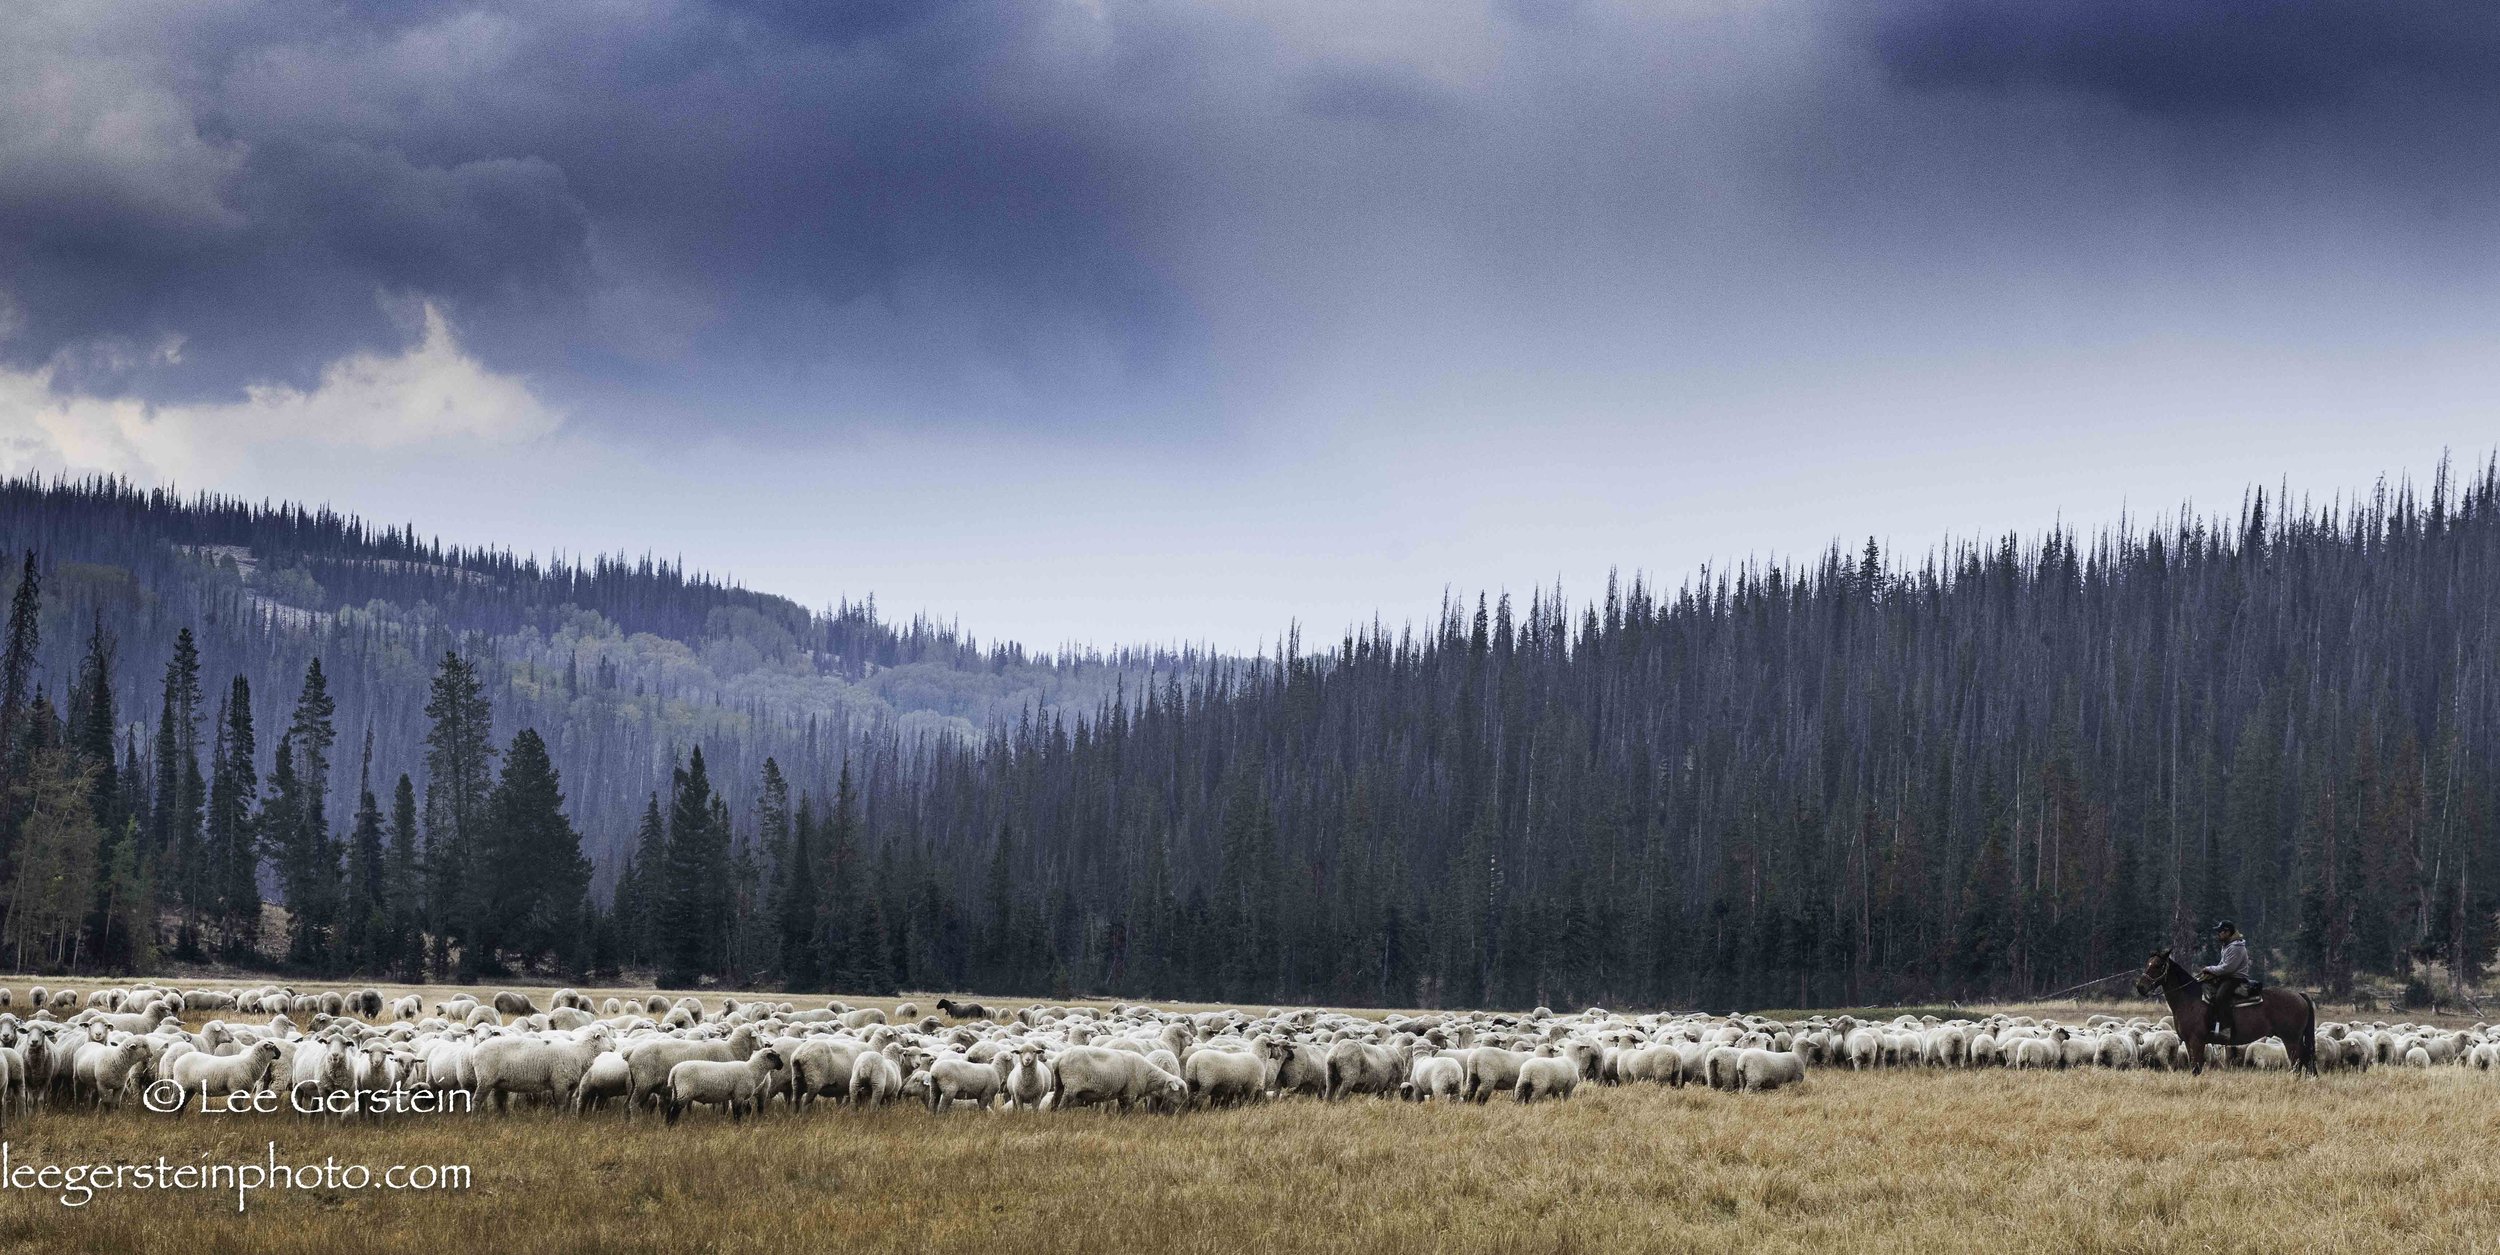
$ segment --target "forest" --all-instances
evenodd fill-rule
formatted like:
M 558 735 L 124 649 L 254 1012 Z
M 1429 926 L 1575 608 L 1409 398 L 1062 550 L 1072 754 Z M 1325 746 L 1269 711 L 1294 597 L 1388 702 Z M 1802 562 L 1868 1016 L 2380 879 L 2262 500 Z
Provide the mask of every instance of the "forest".
M 612 976 L 872 993 L 900 988 L 1401 1006 L 1807 1007 L 2037 995 L 2126 970 L 2227 915 L 2253 936 L 2267 974 L 2337 994 L 2385 981 L 2424 1001 L 2476 984 L 2493 960 L 2500 721 L 2490 623 L 2500 583 L 2500 466 L 2321 504 L 2252 489 L 2237 511 L 1945 545 L 1918 555 L 1837 543 L 1809 563 L 1751 561 L 1660 586 L 1635 576 L 1576 603 L 1559 588 L 1451 599 L 1429 624 L 1359 626 L 1322 645 L 1288 632 L 1271 652 L 985 648 L 927 619 L 888 626 L 868 603 L 815 611 L 649 560 L 544 561 L 452 548 L 338 514 L 82 481 L 0 483 L 9 619 L 0 673 L 0 959 L 25 970 L 126 973 L 207 961 L 321 977 Z

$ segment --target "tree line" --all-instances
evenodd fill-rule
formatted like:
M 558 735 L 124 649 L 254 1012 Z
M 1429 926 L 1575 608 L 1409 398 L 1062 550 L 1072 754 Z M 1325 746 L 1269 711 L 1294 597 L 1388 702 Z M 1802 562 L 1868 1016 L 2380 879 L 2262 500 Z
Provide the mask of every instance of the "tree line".
M 1835 546 L 1810 564 L 1745 564 L 1661 590 L 1636 577 L 1576 606 L 1556 590 L 1449 603 L 1432 624 L 1163 671 L 1078 710 L 1034 708 L 972 736 L 887 722 L 796 729 L 750 715 L 683 742 L 601 757 L 597 720 L 568 720 L 540 739 L 548 675 L 477 649 L 443 648 L 422 682 L 367 695 L 403 761 L 357 755 L 357 801 L 334 823 L 325 781 L 346 778 L 318 658 L 287 685 L 296 696 L 264 754 L 244 674 L 207 696 L 188 629 L 177 631 L 152 720 L 110 711 L 114 643 L 99 617 L 61 701 L 34 684 L 39 564 L 29 558 L 13 599 L 0 713 L 9 773 L 0 942 L 26 965 L 141 967 L 168 952 L 416 978 L 530 969 L 871 992 L 898 987 L 1392 1005 L 1828 1005 L 2036 994 L 2134 967 L 2154 945 L 2192 946 L 2223 915 L 2253 934 L 2272 972 L 2342 993 L 2370 978 L 2458 990 L 2493 961 L 2500 721 L 2490 627 L 2500 576 L 2500 475 L 2491 467 L 2321 507 L 2254 491 L 2235 515 L 1954 545 L 1919 557 Z M 577 836 L 557 762 L 596 772 L 605 817 Z M 263 897 L 286 903 L 284 935 L 259 926 Z M 337 641 L 264 617 L 251 632 Z

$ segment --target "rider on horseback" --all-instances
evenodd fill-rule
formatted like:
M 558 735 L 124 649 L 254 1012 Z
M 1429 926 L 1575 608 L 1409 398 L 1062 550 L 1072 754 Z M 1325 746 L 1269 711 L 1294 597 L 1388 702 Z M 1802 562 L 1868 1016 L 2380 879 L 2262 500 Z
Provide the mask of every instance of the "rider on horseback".
M 2232 1017 L 2230 1009 L 2240 986 L 2249 978 L 2251 959 L 2245 938 L 2238 933 L 2232 921 L 2226 919 L 2216 924 L 2216 937 L 2222 948 L 2218 962 L 2199 970 L 2198 978 L 2208 984 L 2205 996 L 2209 1037 L 2218 1042 L 2228 1042 Z

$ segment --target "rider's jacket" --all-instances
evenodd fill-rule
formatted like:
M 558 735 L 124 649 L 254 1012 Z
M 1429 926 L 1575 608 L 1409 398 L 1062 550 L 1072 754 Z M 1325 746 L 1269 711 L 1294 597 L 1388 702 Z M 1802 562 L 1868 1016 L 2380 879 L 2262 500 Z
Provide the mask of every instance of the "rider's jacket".
M 2204 968 L 2205 974 L 2245 978 L 2249 972 L 2251 961 L 2245 938 L 2236 936 L 2223 950 L 2217 963 Z

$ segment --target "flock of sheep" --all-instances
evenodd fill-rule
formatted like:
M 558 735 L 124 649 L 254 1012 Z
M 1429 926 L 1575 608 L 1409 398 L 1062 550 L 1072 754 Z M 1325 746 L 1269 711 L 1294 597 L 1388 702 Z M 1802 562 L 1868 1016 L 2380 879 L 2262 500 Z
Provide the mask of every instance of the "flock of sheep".
M 628 1114 L 656 1107 L 673 1123 L 688 1107 L 716 1107 L 736 1119 L 779 1102 L 796 1111 L 822 1100 L 871 1107 L 911 1100 L 941 1113 L 957 1108 L 1183 1110 L 1304 1094 L 1331 1101 L 1369 1094 L 1430 1101 L 1569 1099 L 1579 1086 L 1654 1083 L 1757 1092 L 1803 1082 L 1810 1068 L 2186 1068 L 2189 1055 L 2167 1020 L 2094 1015 L 2081 1025 L 2004 1014 L 1977 1019 L 1816 1017 L 1790 1022 L 1741 1015 L 1438 1013 L 1371 1019 L 1317 1009 L 1179 1012 L 1141 1006 L 992 1008 L 940 997 L 931 1012 L 725 999 L 710 1011 L 696 997 L 592 998 L 561 989 L 543 1010 L 527 995 L 386 998 L 380 991 L 177 990 L 142 984 L 91 991 L 31 989 L 22 1016 L 11 991 L 0 988 L 0 1103 L 118 1107 L 142 1097 L 152 1110 L 237 1109 L 355 1112 L 507 1110 L 514 1100 L 587 1112 L 617 1101 Z M 2500 1068 L 2500 1030 L 2328 1022 L 2317 1030 L 2322 1069 L 2383 1066 Z M 2211 1054 L 2223 1066 L 2288 1067 L 2283 1045 L 2270 1041 Z

